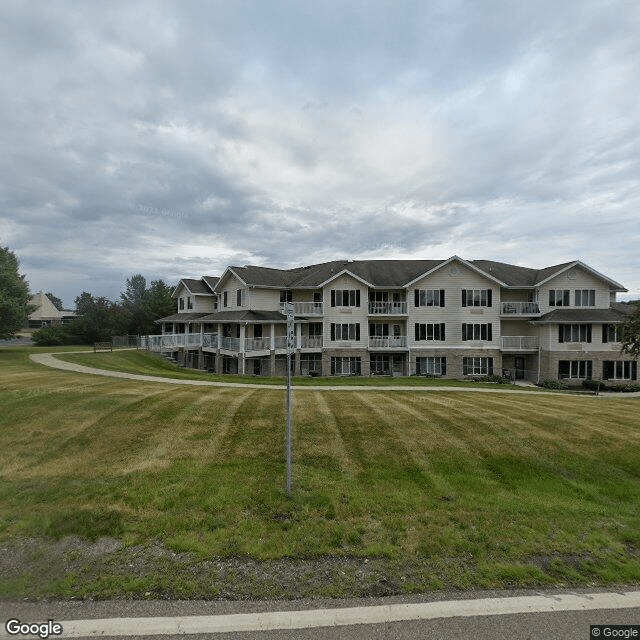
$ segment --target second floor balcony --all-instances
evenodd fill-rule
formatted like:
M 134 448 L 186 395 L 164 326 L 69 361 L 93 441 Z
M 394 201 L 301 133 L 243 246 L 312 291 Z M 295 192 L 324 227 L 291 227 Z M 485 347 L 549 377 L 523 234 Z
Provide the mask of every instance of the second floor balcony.
M 394 336 L 380 337 L 374 336 L 369 338 L 369 348 L 376 349 L 407 348 L 407 336 Z
M 294 312 L 294 316 L 323 316 L 323 302 L 308 302 L 293 302 Z M 282 313 L 286 313 L 286 303 L 280 303 L 280 309 Z
M 407 302 L 394 301 L 392 302 L 368 302 L 368 313 L 371 315 L 407 315 Z
M 534 351 L 538 349 L 539 345 L 539 340 L 537 336 L 501 336 L 501 351 Z
M 540 315 L 539 302 L 507 302 L 503 301 L 501 304 L 501 315 L 507 317 L 515 317 L 538 316 Z

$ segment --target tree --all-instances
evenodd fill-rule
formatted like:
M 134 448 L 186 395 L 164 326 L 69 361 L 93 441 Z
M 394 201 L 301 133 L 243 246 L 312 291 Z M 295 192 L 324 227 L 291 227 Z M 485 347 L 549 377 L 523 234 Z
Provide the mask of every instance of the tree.
M 145 334 L 155 334 L 159 326 L 155 324 L 155 320 L 173 314 L 177 312 L 177 301 L 171 297 L 174 287 L 168 285 L 162 280 L 154 280 L 146 291 L 144 307 L 145 306 L 147 320 Z
M 634 303 L 635 309 L 632 315 L 620 325 L 622 335 L 620 339 L 621 345 L 621 351 L 635 358 L 640 358 L 640 304 Z
M 46 295 L 56 308 L 59 311 L 63 311 L 64 307 L 62 300 L 50 292 L 49 291 Z
M 79 343 L 90 344 L 96 342 L 107 341 L 119 332 L 118 306 L 104 297 L 95 297 L 88 292 L 84 292 L 75 299 L 77 317 L 65 327 L 68 333 L 73 335 Z
M 176 302 L 171 298 L 172 288 L 161 280 L 153 280 L 149 287 L 146 286 L 146 280 L 141 274 L 137 274 L 126 280 L 126 291 L 121 294 L 121 303 L 120 308 L 124 332 L 134 334 L 143 335 L 156 333 L 157 327 L 155 320 L 161 317 L 177 312 Z
M 23 326 L 29 314 L 34 310 L 34 306 L 29 306 L 29 287 L 24 275 L 19 274 L 19 262 L 15 254 L 6 247 L 0 247 L 0 339 L 12 338 Z

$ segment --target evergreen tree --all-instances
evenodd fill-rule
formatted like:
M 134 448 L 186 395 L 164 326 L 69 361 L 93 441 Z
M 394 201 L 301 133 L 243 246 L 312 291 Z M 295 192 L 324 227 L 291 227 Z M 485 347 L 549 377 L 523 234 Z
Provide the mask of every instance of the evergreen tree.
M 640 358 L 640 306 L 639 301 L 633 301 L 631 304 L 635 306 L 634 314 L 621 324 L 622 333 L 621 342 L 621 351 L 635 358 Z
M 0 339 L 12 338 L 22 327 L 26 321 L 29 314 L 34 310 L 34 306 L 29 306 L 29 287 L 24 275 L 19 275 L 19 262 L 15 254 L 6 247 L 0 247 Z
M 50 292 L 49 291 L 46 295 L 58 311 L 63 311 L 64 307 L 62 300 Z

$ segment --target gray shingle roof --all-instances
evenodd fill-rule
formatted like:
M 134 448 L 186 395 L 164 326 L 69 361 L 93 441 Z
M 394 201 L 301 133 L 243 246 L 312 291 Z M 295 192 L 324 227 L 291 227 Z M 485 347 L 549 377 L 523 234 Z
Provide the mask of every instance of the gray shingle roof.
M 531 321 L 537 324 L 574 323 L 614 323 L 621 322 L 627 319 L 629 314 L 615 308 L 602 309 L 586 308 L 567 308 L 565 309 L 555 309 L 537 319 Z
M 340 260 L 290 269 L 280 269 L 251 265 L 230 267 L 248 286 L 289 288 L 316 288 L 338 274 L 346 270 L 375 287 L 402 287 L 448 261 L 448 260 Z M 487 260 L 474 260 L 469 263 L 488 275 L 510 287 L 533 287 L 578 261 L 572 261 L 539 269 L 525 267 Z
M 275 322 L 286 322 L 286 316 L 277 311 L 263 311 L 240 310 L 236 311 L 221 311 L 212 313 L 200 318 L 200 322 L 208 323 L 225 322 L 245 322 L 252 323 Z
M 154 321 L 158 323 L 165 322 L 190 322 L 199 321 L 199 319 L 208 314 L 200 313 L 178 313 L 158 319 Z

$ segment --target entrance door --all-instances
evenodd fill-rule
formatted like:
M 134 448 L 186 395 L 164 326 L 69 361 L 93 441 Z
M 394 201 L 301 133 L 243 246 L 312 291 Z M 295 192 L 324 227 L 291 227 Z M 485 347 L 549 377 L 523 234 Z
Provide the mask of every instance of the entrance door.
M 514 357 L 514 361 L 515 377 L 517 379 L 524 379 L 525 375 L 525 358 L 521 356 L 516 356 L 518 357 Z
M 404 355 L 393 355 L 392 368 L 393 376 L 402 376 L 404 373 Z

